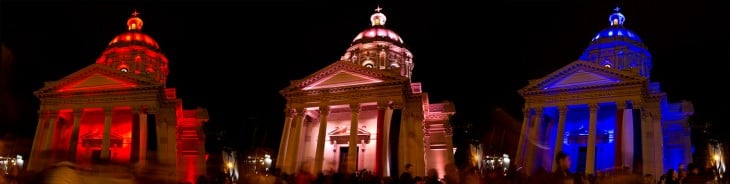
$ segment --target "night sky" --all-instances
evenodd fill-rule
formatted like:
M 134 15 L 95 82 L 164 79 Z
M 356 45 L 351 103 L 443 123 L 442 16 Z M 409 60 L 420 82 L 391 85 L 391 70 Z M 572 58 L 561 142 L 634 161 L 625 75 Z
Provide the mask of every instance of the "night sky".
M 300 79 L 338 60 L 357 33 L 369 26 L 369 17 L 376 6 L 377 1 L 297 1 L 293 0 L 259 1 L 181 1 L 114 3 L 71 3 L 35 1 L 4 1 L 0 2 L 1 24 L 0 41 L 13 51 L 14 59 L 10 70 L 9 89 L 0 88 L 0 92 L 12 94 L 13 108 L 0 111 L 0 135 L 11 132 L 21 136 L 32 137 L 37 121 L 38 100 L 31 93 L 42 87 L 44 81 L 57 80 L 95 62 L 112 38 L 126 30 L 126 21 L 133 9 L 138 9 L 144 22 L 143 31 L 155 39 L 170 61 L 169 87 L 175 87 L 186 108 L 201 106 L 209 109 L 212 123 L 228 129 L 241 146 L 263 146 L 275 149 L 279 141 L 285 102 L 278 92 L 288 85 L 290 80 Z M 523 101 L 516 91 L 527 84 L 527 80 L 541 77 L 577 59 L 595 34 L 609 25 L 608 18 L 617 1 L 568 1 L 545 0 L 477 1 L 386 1 L 380 3 L 388 19 L 386 26 L 400 34 L 414 55 L 415 66 L 413 80 L 422 83 L 432 102 L 448 100 L 455 102 L 459 119 L 486 125 L 495 108 L 500 107 L 520 120 Z M 694 102 L 698 118 L 725 124 L 722 116 L 730 112 L 727 92 L 722 90 L 727 83 L 730 58 L 730 11 L 715 2 L 692 1 L 674 2 L 655 0 L 651 1 L 618 1 L 626 18 L 625 26 L 639 34 L 653 56 L 652 81 L 660 82 L 672 101 L 686 99 Z M 7 98 L 0 98 L 2 104 L 7 104 Z

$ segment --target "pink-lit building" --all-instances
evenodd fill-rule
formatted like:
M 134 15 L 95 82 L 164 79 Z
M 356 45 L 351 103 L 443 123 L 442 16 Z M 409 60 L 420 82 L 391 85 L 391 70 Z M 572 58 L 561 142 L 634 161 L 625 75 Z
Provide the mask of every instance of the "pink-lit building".
M 449 116 L 454 114 L 454 106 L 450 103 L 430 104 L 427 93 L 421 91 L 421 84 L 410 80 L 414 65 L 412 54 L 405 46 L 402 38 L 393 31 L 385 27 L 386 17 L 378 8 L 370 18 L 372 26 L 359 33 L 340 60 L 302 79 L 292 81 L 290 85 L 279 92 L 287 99 L 285 123 L 275 166 L 287 173 L 293 173 L 301 169 L 316 172 L 334 171 L 346 173 L 363 170 L 368 170 L 380 176 L 396 176 L 402 172 L 406 164 L 413 164 L 412 172 L 416 176 L 424 176 L 427 170 L 436 169 L 442 177 L 445 164 L 453 162 L 453 149 L 451 128 L 447 124 Z
M 34 93 L 40 100 L 39 119 L 28 167 L 32 171 L 39 171 L 57 162 L 66 161 L 93 168 L 99 163 L 109 163 L 134 166 L 135 172 L 166 181 L 193 182 L 200 175 L 205 175 L 205 163 L 204 136 L 201 125 L 208 120 L 207 110 L 201 108 L 189 110 L 182 109 L 182 100 L 176 97 L 175 88 L 169 88 L 165 85 L 168 73 L 168 61 L 156 42 L 149 36 L 141 31 L 143 23 L 136 13 L 127 22 L 128 30 L 114 38 L 96 62 L 57 81 L 46 82 L 43 88 Z

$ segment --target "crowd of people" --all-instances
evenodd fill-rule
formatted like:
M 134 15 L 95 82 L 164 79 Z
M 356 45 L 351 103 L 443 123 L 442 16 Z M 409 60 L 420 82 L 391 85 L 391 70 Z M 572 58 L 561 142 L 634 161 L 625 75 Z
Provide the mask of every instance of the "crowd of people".
M 565 153 L 558 153 L 554 159 L 558 169 L 554 172 L 549 172 L 541 168 L 533 175 L 527 176 L 522 169 L 513 165 L 505 173 L 502 167 L 482 173 L 478 168 L 468 167 L 458 169 L 454 164 L 448 164 L 444 169 L 446 174 L 440 178 L 435 168 L 428 170 L 425 177 L 413 176 L 410 164 L 405 165 L 405 169 L 398 177 L 378 177 L 369 171 L 363 170 L 353 173 L 347 174 L 340 172 L 311 173 L 306 169 L 300 169 L 297 173 L 291 174 L 283 173 L 276 169 L 267 174 L 257 174 L 245 175 L 236 183 L 291 184 L 332 184 L 341 183 L 364 184 L 715 184 L 728 183 L 722 179 L 712 167 L 703 169 L 691 163 L 687 169 L 682 164 L 676 169 L 669 169 L 666 174 L 656 177 L 650 174 L 642 175 L 636 174 L 625 168 L 599 172 L 588 175 L 581 173 L 570 173 L 571 158 Z

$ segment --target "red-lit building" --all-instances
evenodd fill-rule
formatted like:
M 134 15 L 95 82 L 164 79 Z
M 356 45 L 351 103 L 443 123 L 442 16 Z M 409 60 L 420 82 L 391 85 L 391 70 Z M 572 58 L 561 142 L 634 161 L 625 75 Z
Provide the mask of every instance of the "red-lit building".
M 155 40 L 141 31 L 143 23 L 136 13 L 127 22 L 128 30 L 112 39 L 108 46 L 96 62 L 57 81 L 46 82 L 43 88 L 33 93 L 40 99 L 39 118 L 28 169 L 32 171 L 39 171 L 52 164 L 68 160 L 83 166 L 93 167 L 100 163 L 127 164 L 135 166 L 137 173 L 158 173 L 156 177 L 167 181 L 194 182 L 196 177 L 205 174 L 205 163 L 204 136 L 201 125 L 208 120 L 207 110 L 201 108 L 183 111 L 181 99 L 177 98 L 175 88 L 169 88 L 165 85 L 168 73 L 168 61 Z
M 393 31 L 385 27 L 386 17 L 378 8 L 370 18 L 372 26 L 359 33 L 340 60 L 302 79 L 292 81 L 291 85 L 279 92 L 287 99 L 286 116 L 276 163 L 276 167 L 280 168 L 287 173 L 293 173 L 301 169 L 317 172 L 334 171 L 348 173 L 365 170 L 371 171 L 378 176 L 399 176 L 406 164 L 412 164 L 411 170 L 415 176 L 425 176 L 427 170 L 434 169 L 443 177 L 446 164 L 453 163 L 453 148 L 451 127 L 447 124 L 449 116 L 455 113 L 453 103 L 429 103 L 428 94 L 421 90 L 421 84 L 410 80 L 414 65 L 411 53 L 405 46 L 402 38 Z

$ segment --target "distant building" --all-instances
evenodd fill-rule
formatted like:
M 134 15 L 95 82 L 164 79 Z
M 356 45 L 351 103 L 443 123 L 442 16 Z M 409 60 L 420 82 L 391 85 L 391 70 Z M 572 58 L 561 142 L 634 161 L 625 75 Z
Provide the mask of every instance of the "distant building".
M 658 176 L 668 169 L 691 162 L 690 129 L 686 120 L 694 111 L 692 103 L 685 101 L 678 103 L 669 103 L 666 94 L 660 90 L 659 83 L 650 81 L 650 73 L 652 66 L 651 56 L 647 48 L 636 33 L 624 27 L 625 16 L 617 10 L 609 16 L 610 26 L 596 34 L 580 59 L 541 78 L 529 81 L 528 85 L 518 92 L 525 98 L 524 119 L 515 163 L 526 167 L 528 174 L 534 173 L 538 168 L 555 169 L 553 158 L 558 151 L 566 152 L 573 160 L 571 170 L 575 172 L 595 173 L 595 172 L 628 168 L 636 172 Z
M 60 161 L 70 160 L 80 165 L 93 166 L 98 163 L 137 164 L 140 173 L 152 177 L 163 178 L 167 181 L 194 182 L 197 176 L 205 174 L 205 150 L 202 124 L 208 120 L 207 110 L 201 108 L 189 110 L 182 110 L 182 100 L 176 97 L 176 90 L 165 85 L 168 73 L 168 61 L 155 40 L 141 31 L 143 23 L 136 13 L 127 21 L 128 30 L 114 38 L 96 62 L 59 80 L 45 83 L 44 87 L 35 92 L 40 101 L 38 125 L 28 166 L 29 170 L 37 171 Z
M 280 92 L 287 100 L 285 123 L 275 166 L 287 173 L 293 173 L 300 168 L 320 172 L 330 170 L 349 173 L 361 170 L 368 170 L 379 176 L 398 176 L 408 162 L 413 165 L 412 171 L 415 176 L 425 176 L 427 169 L 437 169 L 442 177 L 444 166 L 453 162 L 453 148 L 451 127 L 447 125 L 447 118 L 454 113 L 453 103 L 430 104 L 427 93 L 421 91 L 421 84 L 411 81 L 411 76 L 414 65 L 411 52 L 405 47 L 403 39 L 393 31 L 385 27 L 386 17 L 378 8 L 370 18 L 372 27 L 366 29 L 357 35 L 350 46 L 340 60 L 302 79 L 294 81 Z

